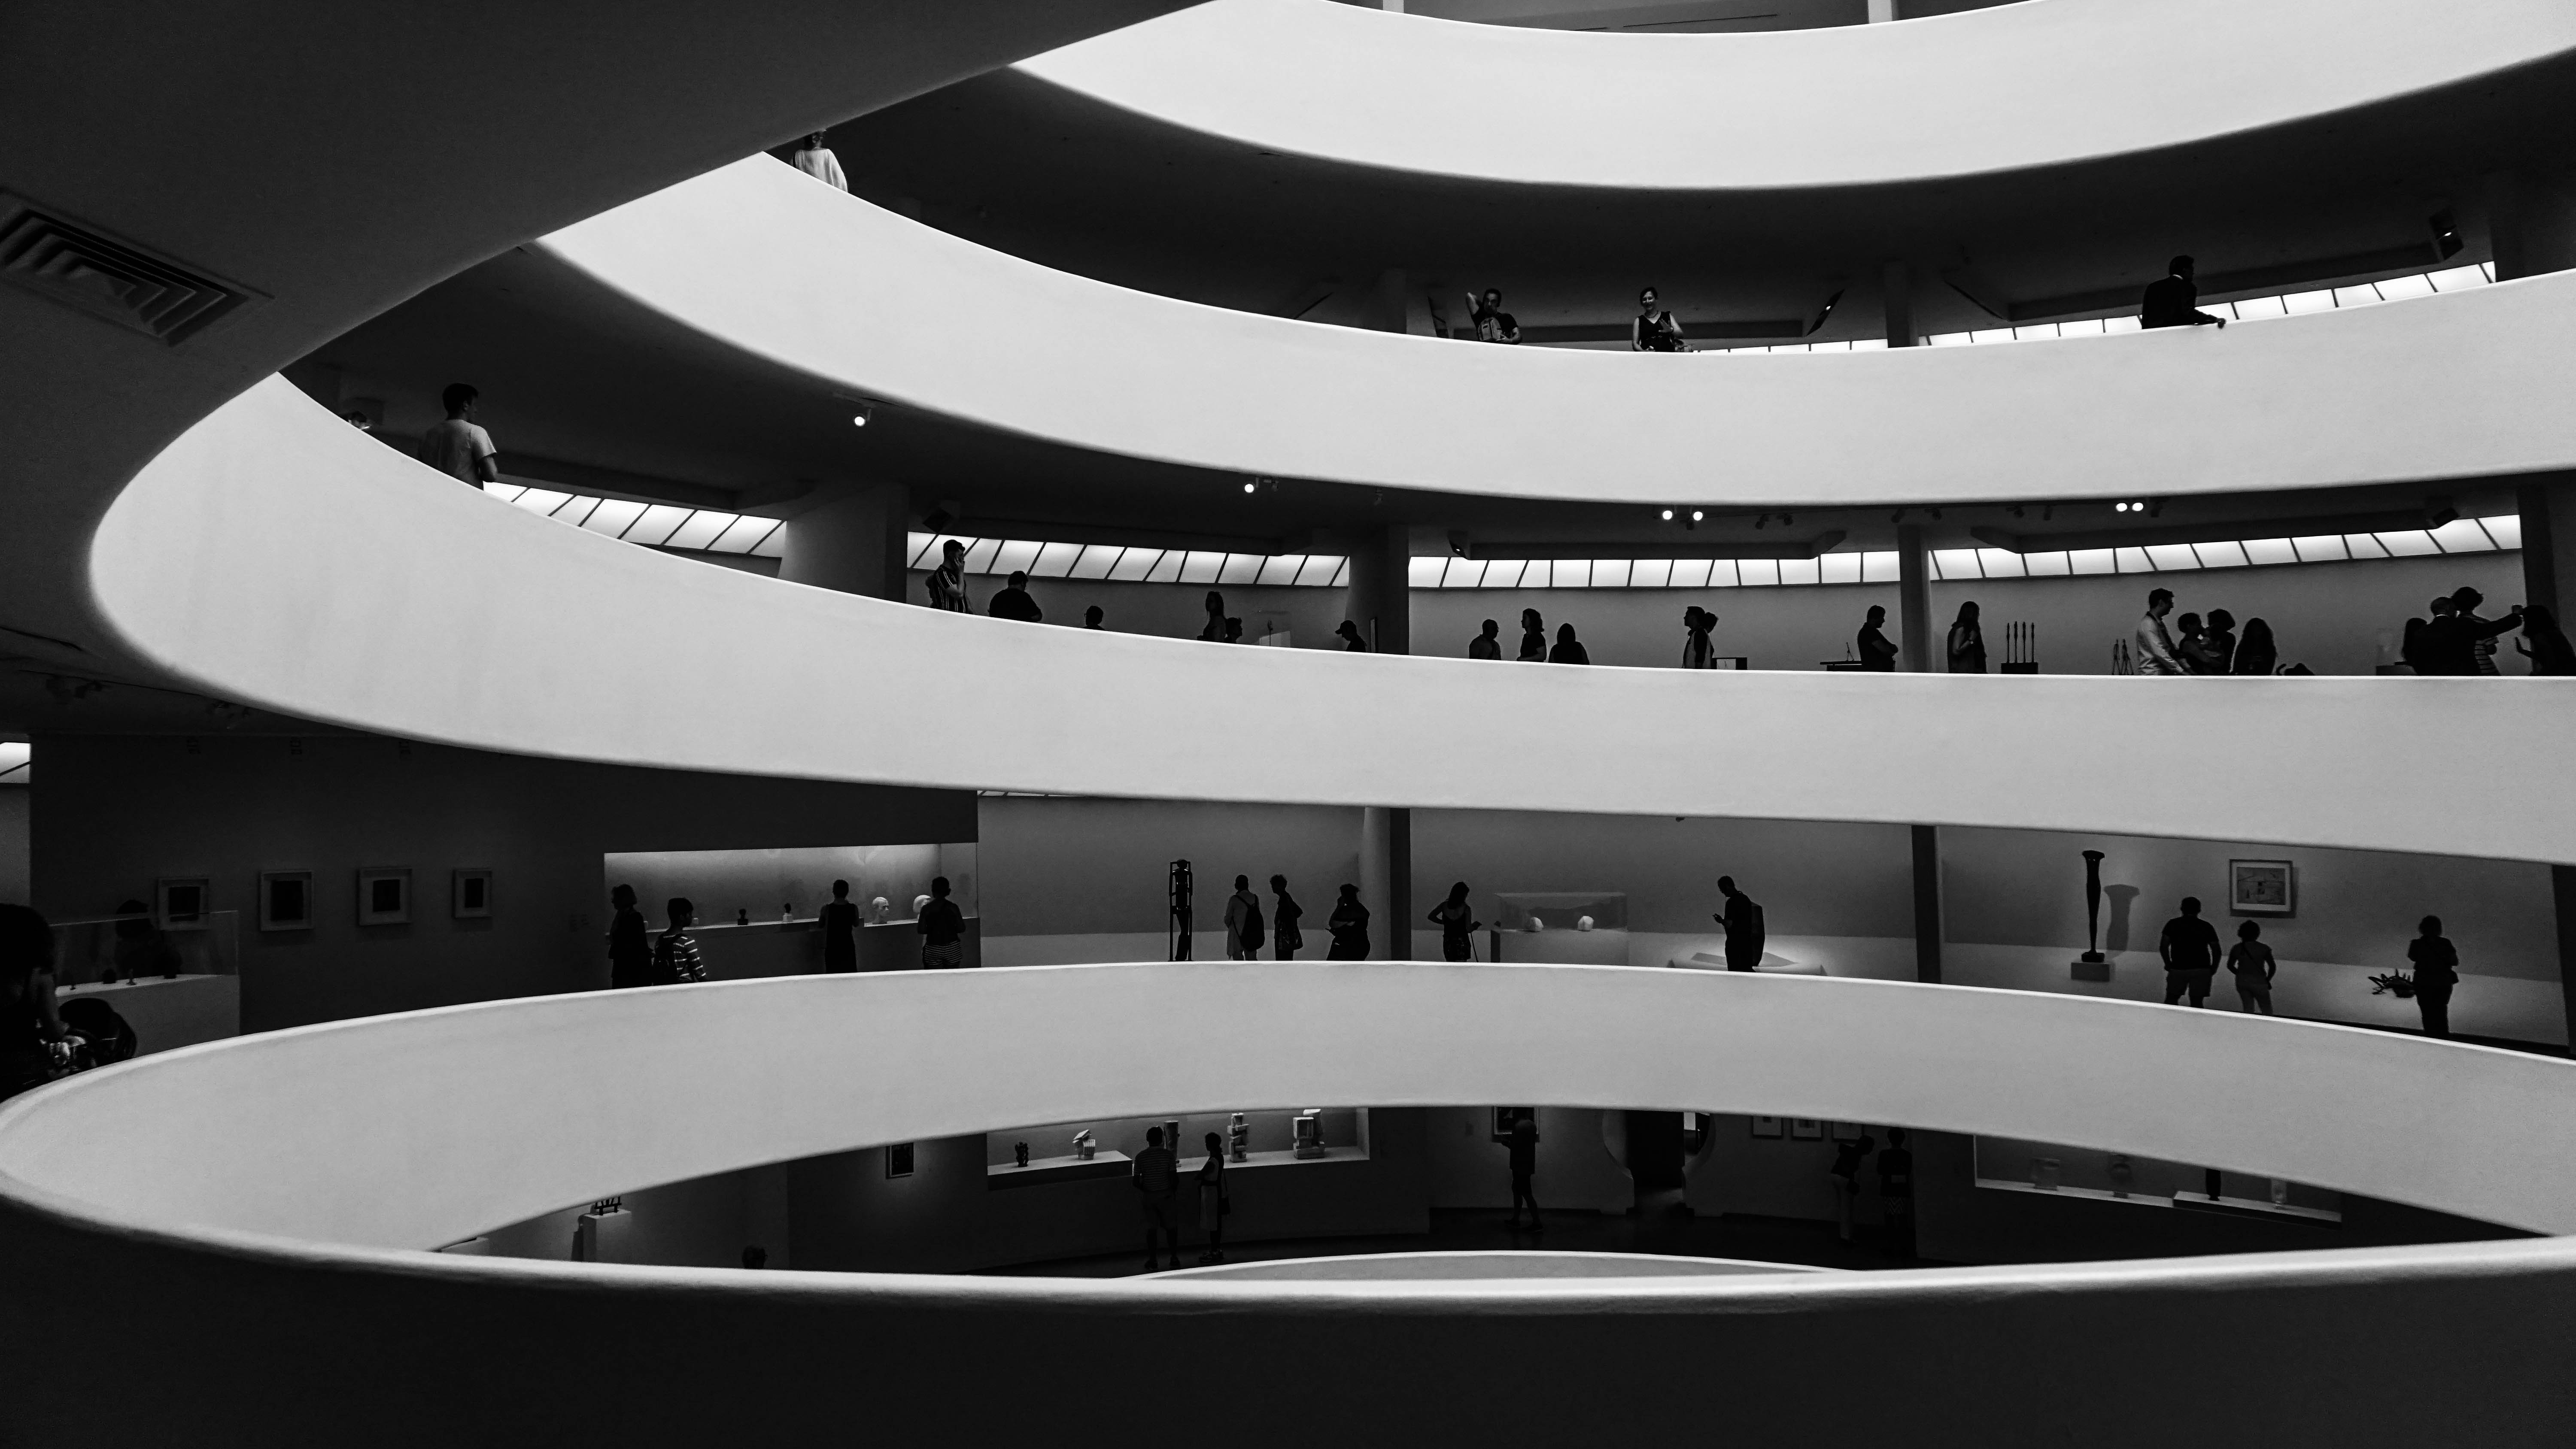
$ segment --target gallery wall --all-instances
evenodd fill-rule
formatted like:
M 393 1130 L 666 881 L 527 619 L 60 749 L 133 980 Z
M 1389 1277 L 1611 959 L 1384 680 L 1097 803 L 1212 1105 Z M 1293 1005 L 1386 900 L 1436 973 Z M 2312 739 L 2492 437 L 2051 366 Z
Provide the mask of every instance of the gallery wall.
M 972 841 L 977 823 L 973 796 L 952 792 L 621 768 L 417 745 L 374 736 L 322 733 L 303 737 L 44 735 L 38 745 L 48 767 L 32 786 L 33 903 L 58 921 L 106 916 L 125 898 L 150 899 L 157 877 L 210 877 L 214 910 L 241 909 L 242 1007 L 245 1031 L 494 998 L 605 986 L 602 856 L 610 851 Z M 317 919 L 306 931 L 257 931 L 254 895 L 260 871 L 313 871 Z M 411 923 L 360 928 L 355 922 L 355 871 L 376 866 L 409 866 L 415 882 Z M 461 867 L 494 870 L 492 916 L 458 920 L 449 915 L 449 873 Z

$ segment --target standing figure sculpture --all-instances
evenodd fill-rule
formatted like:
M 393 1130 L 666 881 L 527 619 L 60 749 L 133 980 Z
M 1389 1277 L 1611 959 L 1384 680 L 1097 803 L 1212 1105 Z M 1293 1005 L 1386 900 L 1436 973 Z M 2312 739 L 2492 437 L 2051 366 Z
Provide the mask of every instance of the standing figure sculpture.
M 2087 850 L 2082 852 L 2086 867 L 2086 884 L 2085 889 L 2088 918 L 2088 947 L 2081 960 L 2090 963 L 2100 963 L 2105 959 L 2098 947 L 2099 910 L 2102 893 L 2100 874 L 2100 864 L 2105 857 L 2103 851 Z

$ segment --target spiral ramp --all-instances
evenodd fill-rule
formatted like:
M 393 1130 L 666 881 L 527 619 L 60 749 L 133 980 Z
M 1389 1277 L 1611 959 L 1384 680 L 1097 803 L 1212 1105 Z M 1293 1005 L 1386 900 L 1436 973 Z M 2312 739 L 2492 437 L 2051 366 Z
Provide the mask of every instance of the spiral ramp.
M 1926 1442 L 2549 1442 L 2564 1431 L 2576 1065 L 2312 1024 L 1953 988 L 1574 968 L 1137 966 L 752 983 L 495 1003 L 250 1037 L 96 1072 L 0 1109 L 0 1247 L 22 1336 L 94 1345 L 141 1322 L 183 1348 L 120 1383 L 116 1408 L 29 1396 L 10 1416 L 24 1443 L 685 1442 L 724 1432 L 1002 1439 L 1106 1424 L 1126 1384 L 1224 1384 L 1260 1367 L 1349 1363 L 1334 1394 L 1228 1424 L 1229 1438 L 1509 1440 L 1725 1430 L 1776 1443 L 1819 1438 L 1855 1394 Z M 266 373 L 415 290 L 504 247 L 532 243 L 644 306 L 802 374 L 979 424 L 1135 457 L 1402 487 L 1587 499 L 1597 416 L 1644 394 L 1747 455 L 1747 501 L 1902 502 L 2069 494 L 1977 451 L 1993 436 L 2103 457 L 2077 492 L 2322 486 L 2576 467 L 2562 393 L 2576 286 L 2561 276 L 2263 328 L 1983 351 L 1647 360 L 1465 349 L 1221 313 L 1045 272 L 726 156 L 1160 8 L 984 4 L 493 15 L 493 105 L 457 101 L 447 57 L 396 17 L 336 17 L 261 35 L 286 115 L 171 84 L 111 124 L 105 98 L 17 116 L 24 192 L 103 230 L 197 252 L 244 300 L 235 318 L 173 346 L 4 292 L 16 507 L 0 594 L 13 635 L 305 718 L 494 750 L 757 774 L 1100 794 L 2102 828 L 2576 862 L 2564 772 L 2480 770 L 2451 744 L 2545 762 L 2573 706 L 2566 681 L 2252 680 L 2150 694 L 2132 680 L 1471 671 L 1455 661 L 1212 650 L 966 619 L 695 567 L 497 508 L 346 430 Z M 1704 1102 L 2094 1143 L 2384 1194 L 2539 1235 L 2484 1244 L 1766 1281 L 1103 1284 L 592 1267 L 436 1257 L 420 1249 L 586 1193 L 1065 1110 L 1141 1111 L 1261 1100 Z M 2550 60 L 2573 42 L 2563 8 L 2506 4 L 2444 29 L 2434 8 L 2374 0 L 2336 37 L 2338 61 L 2260 99 L 2159 91 L 2143 62 L 2100 124 L 2041 135 L 1926 99 L 1920 151 L 1824 156 L 1798 185 L 1877 182 L 1852 168 L 2080 163 L 2302 120 Z M 56 95 L 29 67 L 132 73 L 245 44 L 213 18 L 163 22 L 121 59 L 96 18 L 40 8 L 19 19 L 18 93 Z M 1078 352 L 957 358 L 923 296 L 1035 311 Z M 205 174 L 161 194 L 96 181 L 98 141 L 188 114 L 200 125 L 170 148 Z M 598 654 L 604 629 L 679 641 L 725 676 L 679 699 Z M 2050 48 L 2023 30 L 2115 23 L 2112 6 L 2037 0 L 1912 31 Z M 1410 448 L 1379 399 L 1491 412 L 1507 444 L 1486 455 Z M 2160 795 L 2099 789 L 2104 759 L 2154 765 L 2213 732 L 2254 743 Z M 1058 1029 L 1070 1017 L 1149 1022 L 1163 1015 L 1250 1027 L 1173 1036 L 1169 1053 Z M 2172 1390 L 2191 1345 L 2261 1346 L 2263 1366 L 2204 1396 Z M 830 642 L 872 662 L 835 697 L 792 668 Z M 2138 398 L 2205 419 L 2193 438 L 2137 448 Z M 1532 787 L 1508 762 L 1565 739 L 1587 743 L 1562 778 Z M 1188 746 L 1219 733 L 1267 766 L 1255 789 Z M 1910 729 L 1893 751 L 1853 717 L 1899 690 Z M 1162 23 L 1291 24 L 1286 7 L 1233 5 Z M 1899 26 L 1796 37 L 1806 47 L 1916 45 Z M 1797 456 L 1825 413 L 1915 425 L 1839 427 L 1831 459 Z M 1140 81 L 1057 58 L 1035 68 L 1104 89 Z M 1508 424 L 1543 398 L 1561 427 L 1551 443 Z M 984 691 L 999 677 L 1051 706 L 1037 718 Z M 1593 42 L 1514 36 L 1543 65 Z M 1696 42 L 1676 64 L 1736 65 L 1741 50 Z M 898 697 L 883 678 L 952 680 Z

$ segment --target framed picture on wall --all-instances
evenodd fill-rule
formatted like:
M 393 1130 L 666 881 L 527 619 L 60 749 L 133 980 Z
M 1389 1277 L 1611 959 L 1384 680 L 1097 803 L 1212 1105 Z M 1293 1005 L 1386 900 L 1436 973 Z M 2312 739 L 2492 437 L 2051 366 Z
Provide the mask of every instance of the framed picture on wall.
M 1536 1110 L 1533 1106 L 1494 1107 L 1491 1137 L 1494 1142 L 1508 1142 L 1513 1136 L 1519 1121 L 1525 1119 L 1531 1122 L 1534 1132 L 1537 1126 Z
M 1830 1138 L 1837 1142 L 1858 1141 L 1868 1134 L 1864 1124 L 1845 1122 L 1835 1122 L 1830 1124 Z
M 1824 1135 L 1824 1123 L 1818 1119 L 1791 1119 L 1789 1136 L 1795 1140 L 1821 1140 Z
M 309 930 L 313 924 L 313 873 L 309 871 L 262 872 L 259 878 L 258 929 L 263 932 Z
M 2295 876 L 2292 862 L 2284 860 L 2230 859 L 2229 864 L 2229 897 L 2231 914 L 2242 916 L 2290 917 L 2295 915 Z
M 915 1142 L 888 1144 L 885 1150 L 885 1164 L 886 1176 L 890 1179 L 914 1176 L 915 1166 Z
M 1777 1139 L 1783 1136 L 1782 1118 L 1774 1116 L 1757 1116 L 1750 1117 L 1751 1135 L 1755 1138 L 1764 1138 Z
M 459 919 L 486 918 L 492 916 L 492 897 L 493 871 L 487 868 L 458 868 L 452 874 L 452 916 Z
M 378 867 L 360 869 L 357 873 L 357 925 L 376 926 L 408 924 L 410 920 L 412 872 L 409 868 Z
M 207 878 L 161 878 L 156 882 L 155 914 L 159 927 L 166 931 L 207 929 L 210 912 L 210 887 Z

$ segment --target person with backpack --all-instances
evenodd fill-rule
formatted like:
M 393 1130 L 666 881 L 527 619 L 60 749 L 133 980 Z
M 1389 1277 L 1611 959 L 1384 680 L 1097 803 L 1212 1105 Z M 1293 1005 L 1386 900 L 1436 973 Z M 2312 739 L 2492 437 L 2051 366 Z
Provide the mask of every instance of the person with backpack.
M 667 903 L 668 930 L 655 940 L 651 984 L 658 985 L 695 983 L 706 980 L 706 971 L 698 945 L 685 931 L 694 923 L 694 904 L 686 897 L 673 897 Z
M 1236 876 L 1234 893 L 1228 900 L 1225 919 L 1227 935 L 1227 958 L 1231 960 L 1257 960 L 1259 951 L 1264 942 L 1264 926 L 1258 898 L 1250 888 L 1248 875 Z
M 1731 876 L 1721 876 L 1716 884 L 1726 902 L 1724 911 L 1712 915 L 1726 934 L 1725 952 L 1729 972 L 1750 972 L 1756 970 L 1762 960 L 1767 936 L 1762 906 L 1739 890 Z
M 1294 959 L 1296 953 L 1304 944 L 1300 926 L 1303 910 L 1289 893 L 1287 878 L 1282 874 L 1274 874 L 1269 881 L 1276 900 L 1273 916 L 1274 959 L 1284 961 Z

